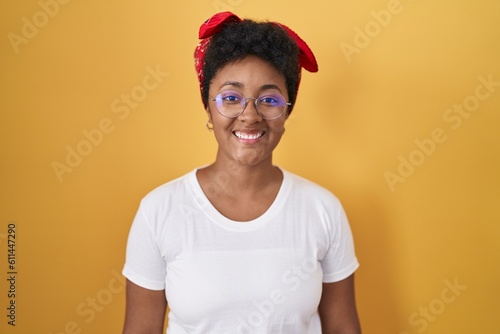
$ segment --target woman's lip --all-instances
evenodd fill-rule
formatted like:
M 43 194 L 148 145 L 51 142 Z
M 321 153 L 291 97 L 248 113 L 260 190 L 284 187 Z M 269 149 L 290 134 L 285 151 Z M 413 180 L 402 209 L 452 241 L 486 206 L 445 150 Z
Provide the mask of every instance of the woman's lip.
M 263 130 L 236 130 L 232 132 L 238 139 L 246 141 L 253 141 L 257 140 L 261 138 L 267 133 Z

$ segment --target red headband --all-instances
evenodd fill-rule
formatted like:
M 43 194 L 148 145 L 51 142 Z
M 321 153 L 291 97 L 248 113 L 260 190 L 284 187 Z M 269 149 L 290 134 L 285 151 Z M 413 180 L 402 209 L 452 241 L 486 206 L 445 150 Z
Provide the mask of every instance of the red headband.
M 200 90 L 202 90 L 203 74 L 203 61 L 207 45 L 211 37 L 220 31 L 227 22 L 241 22 L 242 20 L 234 14 L 230 12 L 221 12 L 214 15 L 201 25 L 199 31 L 199 38 L 203 40 L 197 45 L 194 53 L 195 67 L 200 85 Z M 298 85 L 300 82 L 300 69 L 303 68 L 310 72 L 318 72 L 318 66 L 314 55 L 312 51 L 308 46 L 296 33 L 286 26 L 275 21 L 274 23 L 284 29 L 288 34 L 296 43 L 299 49 L 299 80 Z

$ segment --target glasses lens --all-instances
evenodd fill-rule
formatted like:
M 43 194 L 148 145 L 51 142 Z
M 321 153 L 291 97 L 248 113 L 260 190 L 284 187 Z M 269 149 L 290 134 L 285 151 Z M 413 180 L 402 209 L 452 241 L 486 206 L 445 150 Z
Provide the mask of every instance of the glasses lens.
M 248 100 L 254 100 L 250 98 L 246 99 L 238 92 L 227 90 L 229 91 L 223 91 L 216 96 L 215 100 L 217 109 L 219 113 L 226 117 L 233 118 L 238 117 L 244 110 Z M 287 106 L 287 102 L 283 96 L 277 93 L 272 94 L 264 94 L 255 99 L 256 107 L 259 114 L 265 119 L 275 119 L 281 116 L 284 112 Z
M 273 119 L 278 117 L 282 115 L 285 110 L 286 106 L 287 106 L 285 98 L 279 94 L 267 94 L 260 96 L 257 100 L 257 108 L 259 112 L 264 118 L 269 119 Z
M 217 95 L 215 100 L 217 109 L 221 114 L 227 117 L 235 117 L 239 115 L 244 108 L 245 102 L 244 98 L 238 93 L 233 91 L 223 91 Z

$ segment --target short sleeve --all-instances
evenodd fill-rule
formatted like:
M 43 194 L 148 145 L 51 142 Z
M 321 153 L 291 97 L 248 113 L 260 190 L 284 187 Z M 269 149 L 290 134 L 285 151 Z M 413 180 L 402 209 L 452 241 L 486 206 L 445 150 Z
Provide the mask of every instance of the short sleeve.
M 334 222 L 334 226 L 330 229 L 329 242 L 329 247 L 321 263 L 323 271 L 323 283 L 333 283 L 344 279 L 354 273 L 359 266 L 359 263 L 355 254 L 354 242 L 351 229 L 346 215 L 344 209 L 340 206 L 337 216 Z
M 144 213 L 144 208 L 140 205 L 135 217 L 129 233 L 126 251 L 126 259 L 123 271 L 123 275 L 132 282 L 144 288 L 152 290 L 161 290 L 165 289 L 166 263 L 161 255 L 155 235 Z

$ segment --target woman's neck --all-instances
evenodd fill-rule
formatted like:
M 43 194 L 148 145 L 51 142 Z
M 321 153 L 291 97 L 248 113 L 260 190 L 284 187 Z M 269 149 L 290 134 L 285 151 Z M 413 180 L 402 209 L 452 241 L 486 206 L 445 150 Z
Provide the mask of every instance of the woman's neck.
M 248 166 L 234 163 L 228 164 L 224 164 L 219 160 L 213 164 L 198 170 L 197 175 L 198 180 L 205 194 L 214 207 L 222 214 L 228 218 L 237 221 L 250 221 L 260 216 L 267 211 L 275 199 L 281 187 L 283 179 L 283 175 L 280 169 L 270 164 L 255 166 L 257 165 Z
M 252 195 L 261 191 L 270 185 L 278 183 L 281 184 L 282 174 L 280 170 L 272 164 L 272 160 L 263 161 L 256 165 L 244 165 L 233 161 L 225 162 L 219 159 L 211 165 L 207 167 L 206 176 L 208 176 L 208 180 L 213 182 L 227 194 L 235 193 L 240 195 Z

